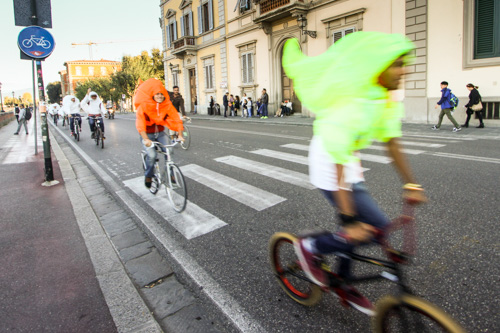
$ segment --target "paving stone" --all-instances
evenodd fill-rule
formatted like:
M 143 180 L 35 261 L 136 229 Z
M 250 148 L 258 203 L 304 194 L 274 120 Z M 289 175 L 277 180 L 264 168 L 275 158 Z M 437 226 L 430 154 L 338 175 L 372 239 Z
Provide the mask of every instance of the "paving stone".
M 123 211 L 118 211 L 107 213 L 101 216 L 99 216 L 100 221 L 104 224 L 108 224 L 127 219 L 129 216 L 126 212 L 122 210 Z
M 137 227 L 133 220 L 129 218 L 126 218 L 128 219 L 117 221 L 113 222 L 115 223 L 103 224 L 103 225 L 106 232 L 108 233 L 109 237 L 114 237 L 118 235 L 134 229 Z
M 83 189 L 85 194 L 88 196 L 92 196 L 100 194 L 105 192 L 105 188 L 101 186 L 97 186 L 85 187 L 85 188 L 82 186 Z
M 178 282 L 174 275 L 167 278 L 160 284 L 152 288 L 142 288 L 141 291 L 147 300 L 150 307 L 154 312 L 157 318 L 162 319 L 177 312 L 183 308 L 193 304 L 195 300 L 193 296 L 185 289 L 183 285 Z
M 91 202 L 92 206 L 96 212 L 99 217 L 100 217 L 110 212 L 121 211 L 124 209 L 118 205 L 115 201 L 111 201 L 109 202 L 105 202 L 101 203 Z
M 186 307 L 174 314 L 163 319 L 160 323 L 165 332 L 188 333 L 215 333 L 220 332 L 205 315 L 203 309 L 197 305 L 191 305 Z
M 146 236 L 140 229 L 136 228 L 131 230 L 115 236 L 113 238 L 112 236 L 112 241 L 115 246 L 118 250 L 130 247 L 137 244 L 142 243 L 148 240 Z
M 118 251 L 123 262 L 126 262 L 132 259 L 134 259 L 140 257 L 149 253 L 153 250 L 154 246 L 151 242 L 147 241 L 146 242 L 140 243 L 130 247 L 124 248 Z
M 161 278 L 173 274 L 173 271 L 164 259 L 161 257 L 156 249 L 154 249 L 150 253 L 140 257 L 131 260 L 125 263 L 126 268 L 132 277 L 140 287 L 142 287 Z

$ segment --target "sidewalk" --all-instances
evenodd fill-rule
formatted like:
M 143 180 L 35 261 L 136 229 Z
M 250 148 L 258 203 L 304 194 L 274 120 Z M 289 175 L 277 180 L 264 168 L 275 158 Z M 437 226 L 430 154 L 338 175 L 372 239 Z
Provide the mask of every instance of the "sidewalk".
M 38 154 L 34 156 L 35 150 L 33 120 L 29 124 L 30 135 L 26 136 L 22 130 L 19 136 L 13 134 L 18 124 L 14 121 L 0 129 L 0 181 L 3 187 L 0 196 L 1 232 L 0 239 L 0 288 L 1 292 L 0 311 L 0 325 L 2 331 L 43 332 L 161 332 L 160 328 L 130 280 L 121 262 L 82 190 L 78 185 L 74 174 L 56 142 L 52 142 L 52 150 L 60 153 L 57 160 L 52 153 L 53 176 L 60 183 L 50 187 L 41 186 L 44 181 L 44 158 L 40 132 L 38 128 Z
M 40 186 L 44 180 L 44 162 L 42 146 L 39 146 L 38 155 L 34 155 L 34 136 L 32 128 L 30 136 L 26 136 L 23 129 L 18 137 L 13 135 L 17 125 L 15 120 L 0 129 L 0 145 L 2 149 L 0 155 L 0 181 L 2 188 L 0 195 L 0 254 L 0 288 L 1 292 L 0 311 L 0 325 L 4 331 L 68 332 L 72 331 L 87 332 L 116 332 L 116 328 L 105 301 L 95 275 L 94 269 L 76 221 L 74 213 L 63 183 L 58 163 L 53 158 L 54 176 L 62 183 L 51 187 Z

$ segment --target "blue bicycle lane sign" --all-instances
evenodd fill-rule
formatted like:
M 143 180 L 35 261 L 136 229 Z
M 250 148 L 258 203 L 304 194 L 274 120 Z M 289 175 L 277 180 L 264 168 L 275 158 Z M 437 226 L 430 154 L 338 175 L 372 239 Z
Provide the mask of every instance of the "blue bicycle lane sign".
M 43 59 L 47 57 L 51 54 L 54 49 L 55 43 L 54 39 L 50 32 L 43 28 L 36 26 L 27 27 L 20 32 L 18 36 L 18 46 L 23 53 L 32 58 L 39 59 Z

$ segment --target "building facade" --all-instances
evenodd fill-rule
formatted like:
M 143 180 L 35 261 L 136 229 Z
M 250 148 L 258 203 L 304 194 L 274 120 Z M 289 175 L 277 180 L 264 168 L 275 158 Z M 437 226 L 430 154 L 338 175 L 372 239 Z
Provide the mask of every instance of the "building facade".
M 102 60 L 86 60 L 68 61 L 64 63 L 65 69 L 59 72 L 61 79 L 61 84 L 62 94 L 65 95 L 74 94 L 78 82 L 97 77 L 107 76 L 121 69 L 121 62 L 105 60 L 101 59 Z
M 347 34 L 362 30 L 404 34 L 415 43 L 415 61 L 408 69 L 404 85 L 395 95 L 406 103 L 406 121 L 434 123 L 439 113 L 433 108 L 440 96 L 440 82 L 446 80 L 461 103 L 455 115 L 460 120 L 466 116 L 464 106 L 467 102 L 468 91 L 465 87 L 468 82 L 477 85 L 485 103 L 485 117 L 488 123 L 499 126 L 500 86 L 498 81 L 500 76 L 500 0 L 321 0 L 317 1 L 299 0 L 170 0 L 161 2 L 161 23 L 164 39 L 166 83 L 170 88 L 178 84 L 186 102 L 186 110 L 193 110 L 194 97 L 198 96 L 199 111 L 206 114 L 210 95 L 221 105 L 225 91 L 241 96 L 245 93 L 255 99 L 260 97 L 262 89 L 266 89 L 270 98 L 269 111 L 274 114 L 283 100 L 290 98 L 296 115 L 313 116 L 294 95 L 292 81 L 286 77 L 281 66 L 283 44 L 290 38 L 298 39 L 305 54 L 312 56 L 323 53 L 334 43 Z

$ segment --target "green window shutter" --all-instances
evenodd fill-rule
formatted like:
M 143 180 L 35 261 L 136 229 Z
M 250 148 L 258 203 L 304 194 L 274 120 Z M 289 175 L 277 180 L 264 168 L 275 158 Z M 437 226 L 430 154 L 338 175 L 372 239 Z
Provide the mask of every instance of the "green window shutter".
M 500 0 L 475 0 L 475 11 L 474 34 L 474 58 L 478 59 L 483 58 L 500 57 L 500 34 L 499 30 L 500 24 Z

